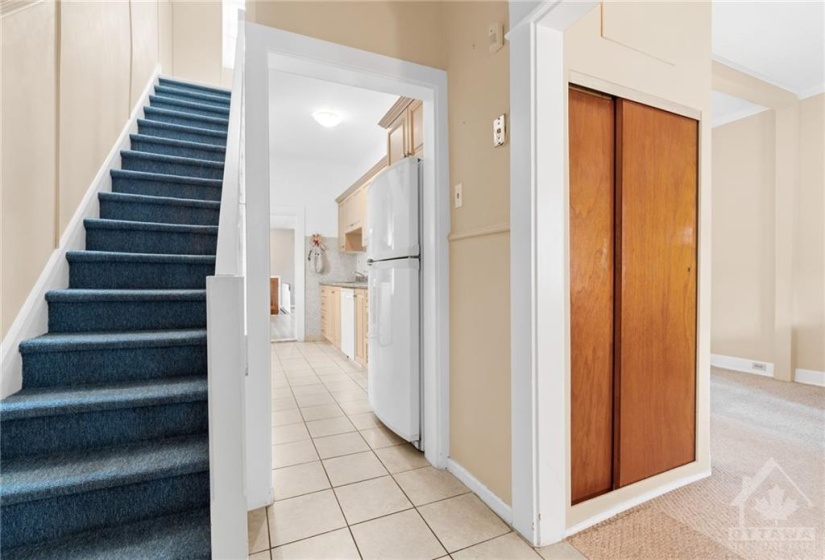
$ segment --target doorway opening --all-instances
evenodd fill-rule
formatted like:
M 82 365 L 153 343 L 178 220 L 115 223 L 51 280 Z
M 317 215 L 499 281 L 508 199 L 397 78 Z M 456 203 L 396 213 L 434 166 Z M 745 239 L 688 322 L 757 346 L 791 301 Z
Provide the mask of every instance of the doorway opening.
M 294 302 L 295 272 L 294 246 L 295 230 L 284 228 L 272 228 L 270 232 L 270 332 L 272 342 L 296 341 L 295 318 L 296 307 Z

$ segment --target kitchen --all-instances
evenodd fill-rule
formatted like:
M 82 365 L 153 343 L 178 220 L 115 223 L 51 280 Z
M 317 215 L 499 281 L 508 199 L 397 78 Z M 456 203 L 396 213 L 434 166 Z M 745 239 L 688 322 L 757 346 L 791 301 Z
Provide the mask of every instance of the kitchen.
M 285 75 L 278 77 L 279 95 L 271 101 L 271 111 L 291 132 L 288 137 L 275 133 L 272 138 L 272 227 L 293 224 L 293 242 L 276 243 L 273 235 L 271 277 L 285 276 L 284 265 L 274 266 L 286 254 L 296 263 L 290 298 L 295 329 L 287 340 L 328 342 L 369 377 L 361 387 L 368 390 L 370 406 L 382 423 L 400 437 L 421 447 L 420 422 L 420 289 L 419 285 L 420 159 L 423 154 L 423 104 L 418 100 Z M 273 314 L 273 336 L 276 323 L 285 321 L 284 313 Z M 296 110 L 295 104 L 306 107 L 302 114 Z

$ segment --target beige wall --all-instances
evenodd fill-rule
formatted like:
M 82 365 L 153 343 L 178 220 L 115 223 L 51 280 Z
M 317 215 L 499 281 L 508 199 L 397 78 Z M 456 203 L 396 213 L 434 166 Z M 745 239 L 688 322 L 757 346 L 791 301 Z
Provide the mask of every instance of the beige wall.
M 775 165 L 774 116 L 770 110 L 755 116 L 715 128 L 713 132 L 713 220 L 712 353 L 772 362 L 774 333 L 774 169 Z
M 712 353 L 773 363 L 782 362 L 784 353 L 790 352 L 790 370 L 777 377 L 790 379 L 790 371 L 799 368 L 825 372 L 825 221 L 825 166 L 822 156 L 825 151 L 825 93 L 794 104 L 798 114 L 797 181 L 789 186 L 777 172 L 777 112 L 772 110 L 716 128 L 713 133 L 714 215 L 714 240 Z M 792 301 L 791 348 L 783 348 L 784 338 L 776 335 L 776 313 L 781 303 L 777 298 L 777 278 L 788 283 Z M 776 208 L 786 202 L 792 203 L 791 236 L 777 234 Z M 783 253 L 792 255 L 792 271 L 777 270 L 778 257 Z M 780 247 L 776 244 L 787 237 L 787 242 Z
M 2 18 L 2 99 L 0 118 L 4 140 L 0 157 L 0 171 L 2 178 L 2 243 L 0 258 L 2 273 L 2 315 L 0 319 L 3 336 L 6 332 L 32 287 L 54 247 L 57 235 L 55 215 L 57 199 L 56 134 L 56 10 L 53 2 L 44 2 Z
M 507 301 L 509 290 L 509 147 L 494 149 L 489 137 L 493 118 L 509 111 L 509 56 L 507 47 L 492 55 L 486 50 L 488 24 L 499 21 L 507 27 L 508 9 L 507 2 L 257 2 L 256 21 L 262 24 L 438 68 L 448 70 L 451 185 L 463 181 L 465 198 L 463 208 L 452 210 L 452 235 L 470 236 L 450 242 L 451 401 L 451 456 L 508 504 L 511 496 L 509 308 Z M 493 235 L 476 235 L 479 229 L 500 226 L 504 231 Z
M 272 229 L 270 235 L 270 270 L 271 276 L 280 276 L 283 283 L 289 283 L 294 288 L 295 277 L 294 242 L 295 229 Z
M 795 367 L 825 372 L 825 156 L 825 93 L 801 101 L 799 105 L 799 166 L 794 256 L 795 260 L 794 281 L 794 306 L 793 351 Z
M 172 74 L 183 79 L 220 86 L 224 83 L 222 64 L 222 9 L 220 0 L 208 0 L 196 1 L 174 0 L 172 4 L 171 14 L 172 42 Z
M 158 2 L 143 0 L 119 0 L 107 2 L 42 2 L 1 18 L 3 46 L 2 101 L 0 108 L 4 141 L 0 164 L 2 168 L 2 280 L 0 330 L 5 335 L 110 150 L 158 62 L 169 38 L 161 25 L 163 12 Z

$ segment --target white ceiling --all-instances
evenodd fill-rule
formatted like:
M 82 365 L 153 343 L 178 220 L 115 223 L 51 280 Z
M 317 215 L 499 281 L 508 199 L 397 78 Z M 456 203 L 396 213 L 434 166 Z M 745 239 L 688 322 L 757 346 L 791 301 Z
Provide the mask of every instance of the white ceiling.
M 712 46 L 713 56 L 717 60 L 803 97 L 823 92 L 825 84 L 825 1 L 821 0 L 764 2 L 735 0 L 713 0 L 713 21 Z
M 307 160 L 350 162 L 355 166 L 367 165 L 355 174 L 355 179 L 365 172 L 380 158 L 379 154 L 386 151 L 386 132 L 377 123 L 397 99 L 397 96 L 280 72 L 272 71 L 270 75 L 270 120 L 275 133 L 271 135 L 270 156 L 281 159 L 293 158 Z M 318 110 L 333 111 L 343 116 L 342 122 L 334 128 L 324 128 L 313 119 L 312 114 Z

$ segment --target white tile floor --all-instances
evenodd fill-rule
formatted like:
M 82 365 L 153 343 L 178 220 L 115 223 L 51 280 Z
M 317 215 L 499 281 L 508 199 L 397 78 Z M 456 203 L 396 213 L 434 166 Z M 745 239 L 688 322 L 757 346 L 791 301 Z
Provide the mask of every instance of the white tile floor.
M 286 314 L 282 311 L 278 314 L 274 315 L 270 315 L 271 321 L 271 342 L 282 341 L 295 340 L 296 336 L 295 331 L 295 323 L 293 314 Z
M 367 374 L 327 343 L 281 343 L 272 345 L 273 415 L 274 505 L 249 513 L 249 553 L 252 560 L 359 558 L 367 559 L 508 558 L 575 560 L 585 558 L 567 543 L 534 550 L 449 472 L 431 468 L 421 453 L 382 426 L 372 413 L 366 395 Z

